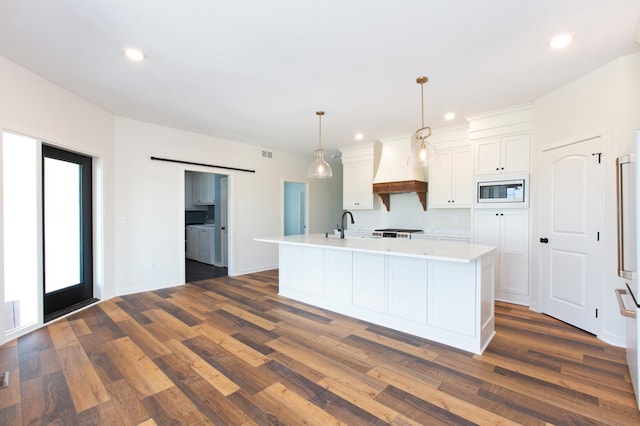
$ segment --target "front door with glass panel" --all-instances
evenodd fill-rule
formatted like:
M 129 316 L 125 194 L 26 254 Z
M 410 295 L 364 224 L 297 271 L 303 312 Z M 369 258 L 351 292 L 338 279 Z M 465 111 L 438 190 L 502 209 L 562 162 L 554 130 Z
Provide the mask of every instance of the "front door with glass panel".
M 43 211 L 44 317 L 45 322 L 78 307 L 93 300 L 92 221 L 92 159 L 86 156 L 52 147 L 44 144 L 42 150 Z

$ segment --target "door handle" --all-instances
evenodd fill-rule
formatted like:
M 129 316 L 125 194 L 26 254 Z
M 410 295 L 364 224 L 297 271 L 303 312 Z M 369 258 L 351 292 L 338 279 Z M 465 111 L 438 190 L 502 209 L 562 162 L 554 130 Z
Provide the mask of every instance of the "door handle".
M 222 225 L 221 230 L 225 230 L 227 228 L 223 226 Z
M 540 238 L 539 242 L 540 240 L 540 244 L 541 243 L 547 244 L 549 242 L 548 238 L 544 237 L 546 238 Z

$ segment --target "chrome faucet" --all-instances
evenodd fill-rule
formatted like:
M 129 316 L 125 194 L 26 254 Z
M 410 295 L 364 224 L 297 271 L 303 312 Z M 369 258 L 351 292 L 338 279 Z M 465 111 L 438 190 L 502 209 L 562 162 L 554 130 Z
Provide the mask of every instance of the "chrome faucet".
M 341 218 L 341 223 L 340 238 L 343 239 L 345 238 L 344 229 L 345 231 L 345 216 L 348 214 L 350 216 L 351 220 L 351 224 L 354 224 L 355 222 L 352 213 L 348 211 L 344 211 Z

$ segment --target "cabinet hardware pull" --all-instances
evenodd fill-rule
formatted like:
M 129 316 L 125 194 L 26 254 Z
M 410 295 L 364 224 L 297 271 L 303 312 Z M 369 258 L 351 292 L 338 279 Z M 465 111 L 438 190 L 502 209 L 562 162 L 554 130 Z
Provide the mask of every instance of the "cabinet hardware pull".
M 540 240 L 540 244 L 541 243 L 547 244 L 549 242 L 548 238 L 540 238 L 539 242 Z

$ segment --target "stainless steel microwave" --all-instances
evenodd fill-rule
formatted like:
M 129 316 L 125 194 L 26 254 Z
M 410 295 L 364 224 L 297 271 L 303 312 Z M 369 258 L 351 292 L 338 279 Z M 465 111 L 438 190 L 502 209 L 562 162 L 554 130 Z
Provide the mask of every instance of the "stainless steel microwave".
M 501 174 L 499 175 L 476 176 L 475 181 L 475 208 L 528 208 L 528 174 Z

